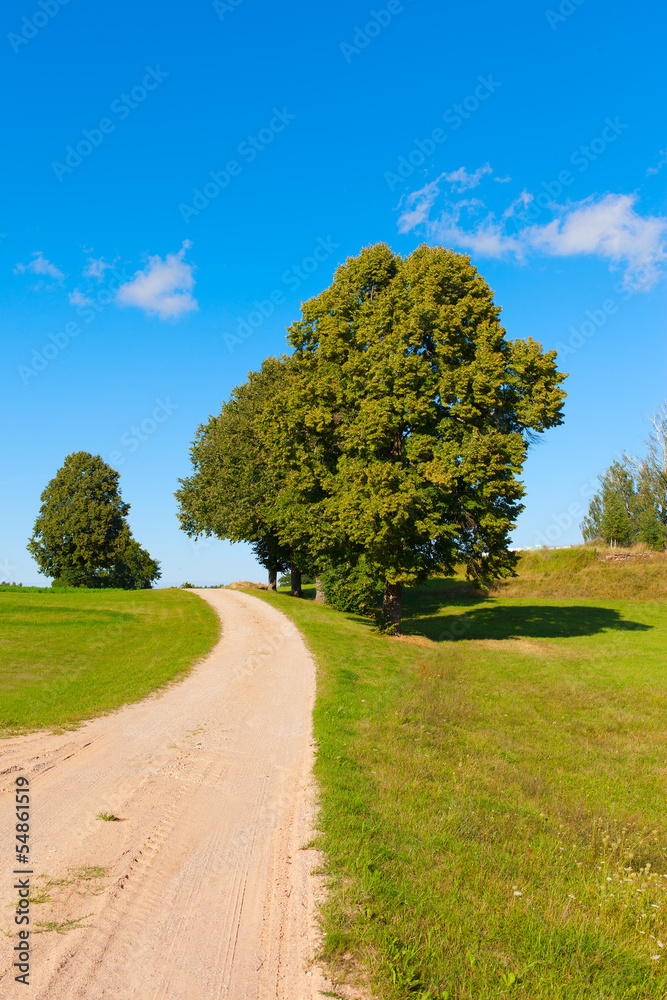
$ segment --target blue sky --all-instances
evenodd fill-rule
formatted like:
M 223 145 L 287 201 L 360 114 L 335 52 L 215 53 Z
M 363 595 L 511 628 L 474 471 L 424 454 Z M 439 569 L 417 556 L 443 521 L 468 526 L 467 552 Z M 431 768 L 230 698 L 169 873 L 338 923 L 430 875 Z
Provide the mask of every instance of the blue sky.
M 91 5 L 75 0 L 10 0 L 3 6 L 0 45 L 5 102 L 0 261 L 4 355 L 2 394 L 5 425 L 1 471 L 0 578 L 33 583 L 42 579 L 25 549 L 45 485 L 72 450 L 97 452 L 118 469 L 134 535 L 162 564 L 162 585 L 264 578 L 247 547 L 215 541 L 194 544 L 178 530 L 173 492 L 189 470 L 189 444 L 197 427 L 264 358 L 286 350 L 285 327 L 299 316 L 300 303 L 329 284 L 336 265 L 371 242 L 383 241 L 406 254 L 424 240 L 467 252 L 495 292 L 509 338 L 532 336 L 560 353 L 568 394 L 564 425 L 545 434 L 525 464 L 526 506 L 513 537 L 517 546 L 573 543 L 596 478 L 621 451 L 639 451 L 650 415 L 666 398 L 665 279 L 667 143 L 663 65 L 666 14 L 646 0 L 442 4 L 441 0 L 274 4 L 267 0 Z

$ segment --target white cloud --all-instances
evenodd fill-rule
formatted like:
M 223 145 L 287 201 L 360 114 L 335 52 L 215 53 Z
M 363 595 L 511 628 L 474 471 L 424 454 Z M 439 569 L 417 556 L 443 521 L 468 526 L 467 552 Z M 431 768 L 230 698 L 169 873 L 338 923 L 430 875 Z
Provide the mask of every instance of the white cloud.
M 493 172 L 488 162 L 469 174 L 464 167 L 460 167 L 455 171 L 442 175 L 451 184 L 454 191 L 459 192 L 478 186 L 484 176 Z
M 402 200 L 406 206 L 398 221 L 398 228 L 400 233 L 406 233 L 423 223 L 428 221 L 430 211 L 439 193 L 438 184 L 442 176 L 416 191 L 406 196 Z
M 494 181 L 502 184 L 510 182 L 513 179 L 508 175 L 504 176 L 506 177 L 498 177 L 498 176 L 494 178 Z
M 502 214 L 502 219 L 507 219 L 514 215 L 517 208 L 525 209 L 530 202 L 534 200 L 534 196 L 524 189 L 520 194 L 508 207 Z
M 429 234 L 432 238 L 485 257 L 501 257 L 507 254 L 514 255 L 518 261 L 525 258 L 525 251 L 519 238 L 507 235 L 504 231 L 504 223 L 498 223 L 493 215 L 489 215 L 472 229 L 465 229 L 460 223 L 460 212 L 457 207 L 453 212 L 444 212 L 429 228 Z
M 137 271 L 131 280 L 120 287 L 115 300 L 120 304 L 138 307 L 149 313 L 157 313 L 161 319 L 174 319 L 185 313 L 198 309 L 198 305 L 191 293 L 194 284 L 193 267 L 184 260 L 185 251 L 192 245 L 187 239 L 179 252 L 168 254 L 164 260 L 157 255 L 149 257 L 148 264 L 143 270 Z
M 667 218 L 660 216 L 641 217 L 635 210 L 636 195 L 622 195 L 608 194 L 597 200 L 591 197 L 573 206 L 562 207 L 560 217 L 542 226 L 529 226 L 521 232 L 530 246 L 554 256 L 569 256 L 583 254 L 596 255 L 610 261 L 615 265 L 624 265 L 627 277 L 632 280 L 642 272 L 649 288 L 658 279 L 660 270 L 667 260 Z
M 68 295 L 69 303 L 73 306 L 80 307 L 92 305 L 92 300 L 90 299 L 78 289 L 76 289 Z
M 112 266 L 104 261 L 103 257 L 97 259 L 95 258 L 89 257 L 87 266 L 83 269 L 83 274 L 89 277 L 102 278 L 106 269 Z
M 22 263 L 18 263 L 14 269 L 14 273 L 21 274 L 28 272 L 37 275 L 50 277 L 60 281 L 65 277 L 64 273 L 54 264 L 44 257 L 42 251 L 36 251 L 32 253 L 33 260 L 26 264 Z
M 439 192 L 439 179 L 406 197 L 407 210 L 398 219 L 399 232 L 403 233 L 423 225 L 429 238 L 487 257 L 512 256 L 522 263 L 531 252 L 563 257 L 581 255 L 597 256 L 625 269 L 625 281 L 628 286 L 648 290 L 659 279 L 667 263 L 667 219 L 663 216 L 641 216 L 636 210 L 637 195 L 609 194 L 595 196 L 567 205 L 552 204 L 553 220 L 543 225 L 526 224 L 513 234 L 507 232 L 506 223 L 520 205 L 526 206 L 533 198 L 524 190 L 498 219 L 490 211 L 482 221 L 470 222 L 470 207 L 466 220 L 462 222 L 463 209 L 469 202 L 449 202 L 437 217 L 430 216 Z
M 663 166 L 667 165 L 667 150 L 660 150 L 660 159 L 658 160 L 658 164 L 654 167 L 649 167 L 646 172 L 648 176 L 654 175 L 659 173 Z

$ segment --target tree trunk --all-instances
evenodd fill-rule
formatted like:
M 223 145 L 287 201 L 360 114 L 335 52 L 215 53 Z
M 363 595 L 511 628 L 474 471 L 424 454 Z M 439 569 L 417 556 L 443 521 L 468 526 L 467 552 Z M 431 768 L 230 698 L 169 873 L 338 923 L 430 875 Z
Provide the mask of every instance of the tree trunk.
M 302 598 L 301 571 L 296 566 L 292 560 L 290 564 L 291 580 L 291 596 Z
M 325 603 L 325 597 L 320 576 L 316 576 L 315 579 L 316 592 L 315 595 L 315 601 L 319 603 Z
M 268 589 L 275 592 L 277 589 L 277 576 L 278 566 L 277 553 L 270 535 L 267 539 L 268 559 L 267 559 L 269 579 L 268 585 Z
M 386 582 L 383 600 L 382 616 L 387 632 L 393 635 L 401 635 L 401 622 L 402 584 L 391 584 Z

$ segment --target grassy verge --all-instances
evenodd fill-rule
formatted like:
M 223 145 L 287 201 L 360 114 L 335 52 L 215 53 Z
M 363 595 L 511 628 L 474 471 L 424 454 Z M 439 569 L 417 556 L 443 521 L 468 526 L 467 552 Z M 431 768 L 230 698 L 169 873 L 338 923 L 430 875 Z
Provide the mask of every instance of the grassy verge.
M 315 722 L 318 743 L 317 774 L 321 791 L 321 829 L 331 892 L 324 912 L 326 960 L 342 980 L 367 982 L 379 998 L 444 1000 L 522 996 L 536 1000 L 667 997 L 667 819 L 665 809 L 667 742 L 667 611 L 663 602 L 525 599 L 473 595 L 465 585 L 434 581 L 432 586 L 407 593 L 406 638 L 381 638 L 363 620 L 281 595 L 256 594 L 288 613 L 301 629 L 320 666 Z
M 70 726 L 139 699 L 164 684 L 184 675 L 191 666 L 211 649 L 218 635 L 218 619 L 213 610 L 196 596 L 176 589 L 132 591 L 112 590 L 59 590 L 31 588 L 3 588 L 0 592 L 0 736 L 42 728 Z

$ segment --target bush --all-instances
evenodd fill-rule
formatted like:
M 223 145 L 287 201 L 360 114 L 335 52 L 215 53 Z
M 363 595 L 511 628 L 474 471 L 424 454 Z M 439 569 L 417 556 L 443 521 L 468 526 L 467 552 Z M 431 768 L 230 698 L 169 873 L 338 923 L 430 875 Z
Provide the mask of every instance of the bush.
M 322 586 L 326 603 L 337 610 L 354 613 L 367 617 L 374 617 L 379 599 L 384 590 L 383 583 L 370 573 L 363 555 L 358 562 L 341 564 L 324 572 L 321 577 Z

